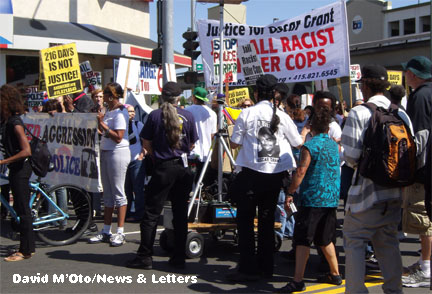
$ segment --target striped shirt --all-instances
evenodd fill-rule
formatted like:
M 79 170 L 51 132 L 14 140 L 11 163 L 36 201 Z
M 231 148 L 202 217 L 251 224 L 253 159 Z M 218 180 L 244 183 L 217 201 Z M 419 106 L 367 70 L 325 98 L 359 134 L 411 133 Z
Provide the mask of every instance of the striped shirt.
M 356 169 L 352 179 L 352 184 L 349 190 L 347 199 L 346 210 L 355 213 L 361 212 L 373 206 L 374 204 L 396 199 L 401 199 L 402 195 L 402 188 L 389 188 L 378 185 L 368 178 L 364 178 L 359 174 L 357 178 L 357 164 L 361 155 L 364 135 L 369 123 L 372 113 L 367 107 L 361 105 L 351 109 L 348 116 L 342 133 L 341 144 L 344 150 L 344 159 L 348 165 Z M 391 102 L 384 96 L 378 95 L 371 98 L 367 101 L 373 103 L 378 107 L 388 108 Z M 413 134 L 412 124 L 408 116 L 403 110 L 399 108 L 398 112 L 400 116 L 407 124 L 410 129 Z

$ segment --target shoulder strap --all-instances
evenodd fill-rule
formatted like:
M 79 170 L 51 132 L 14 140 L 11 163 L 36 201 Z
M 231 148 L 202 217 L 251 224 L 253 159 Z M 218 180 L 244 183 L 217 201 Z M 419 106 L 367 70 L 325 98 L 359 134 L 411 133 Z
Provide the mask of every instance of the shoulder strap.
M 373 112 L 377 109 L 377 107 L 374 103 L 368 102 L 366 103 L 364 103 L 360 106 L 364 106 Z
M 28 129 L 23 122 L 24 129 L 34 138 L 35 138 L 37 137 L 33 135 Z

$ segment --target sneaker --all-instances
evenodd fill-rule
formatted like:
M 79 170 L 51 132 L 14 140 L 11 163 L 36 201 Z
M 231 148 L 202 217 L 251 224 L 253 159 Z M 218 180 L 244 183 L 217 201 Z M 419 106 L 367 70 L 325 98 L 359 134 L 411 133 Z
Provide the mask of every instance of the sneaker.
M 113 247 L 118 247 L 126 243 L 125 236 L 124 234 L 115 234 L 111 236 L 110 241 L 110 245 Z
M 407 276 L 419 270 L 421 270 L 419 261 L 417 261 L 417 262 L 407 267 L 404 267 L 403 270 L 403 275 L 406 276 Z
M 376 256 L 372 254 L 367 260 L 366 258 L 366 266 L 369 268 L 375 269 L 379 269 L 379 265 L 378 260 L 374 257 Z
M 95 236 L 88 239 L 88 243 L 93 244 L 101 243 L 101 242 L 105 243 L 109 243 L 112 235 L 100 232 L 100 233 Z
M 317 280 L 318 283 L 324 283 L 328 284 L 341 285 L 343 281 L 341 275 L 332 275 L 331 273 L 327 273 L 324 275 L 320 276 Z
M 418 270 L 414 272 L 407 276 L 402 276 L 402 282 L 403 286 L 408 287 L 416 288 L 421 287 L 429 287 L 430 285 L 430 277 L 427 277 L 425 273 L 422 270 Z
M 291 281 L 285 286 L 281 288 L 276 290 L 277 293 L 289 293 L 305 291 L 306 289 L 305 285 L 303 281 L 299 282 Z
M 97 223 L 90 223 L 87 229 L 83 232 L 82 236 L 86 236 L 93 235 L 98 232 L 98 228 L 96 224 Z

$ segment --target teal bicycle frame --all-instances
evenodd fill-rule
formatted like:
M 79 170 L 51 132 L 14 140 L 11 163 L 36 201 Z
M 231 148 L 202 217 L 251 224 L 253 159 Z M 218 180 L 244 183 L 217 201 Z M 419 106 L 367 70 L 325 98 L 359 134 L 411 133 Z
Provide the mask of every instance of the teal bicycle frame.
M 67 219 L 69 218 L 69 215 L 62 210 L 51 198 L 45 190 L 41 186 L 41 182 L 31 182 L 29 183 L 31 194 L 29 203 L 30 209 L 33 215 L 33 226 L 37 226 Z M 45 197 L 49 203 L 55 210 L 54 212 L 40 217 L 36 214 L 38 213 L 33 208 L 35 201 L 38 201 L 38 193 L 41 197 Z M 0 200 L 1 202 L 11 214 L 12 217 L 19 223 L 20 219 L 13 207 L 9 203 L 1 194 Z M 0 178 L 7 179 L 9 178 L 0 174 Z M 34 228 L 35 231 L 43 229 L 44 227 Z M 59 212 L 62 215 L 57 216 Z

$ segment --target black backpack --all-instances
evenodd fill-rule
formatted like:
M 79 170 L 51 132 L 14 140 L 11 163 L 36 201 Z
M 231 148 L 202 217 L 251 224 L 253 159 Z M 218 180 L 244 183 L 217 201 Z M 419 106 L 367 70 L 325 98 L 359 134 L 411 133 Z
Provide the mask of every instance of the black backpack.
M 47 142 L 35 136 L 24 126 L 26 130 L 32 137 L 30 144 L 32 155 L 30 158 L 30 164 L 34 173 L 40 177 L 45 177 L 48 172 L 50 164 L 51 158 L 51 154 L 48 149 Z
M 391 104 L 388 109 L 378 107 L 372 103 L 361 104 L 372 111 L 372 116 L 370 120 L 369 126 L 365 132 L 363 143 L 363 151 L 358 166 L 358 171 L 362 176 L 370 179 L 377 184 L 388 187 L 401 187 L 413 184 L 415 179 L 416 163 L 416 147 L 414 138 L 406 124 L 398 114 L 398 106 Z

